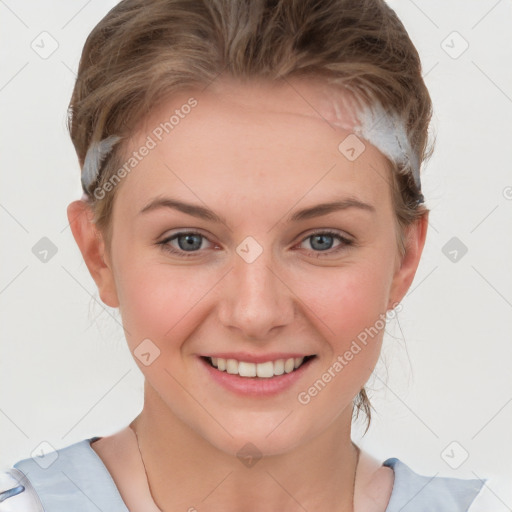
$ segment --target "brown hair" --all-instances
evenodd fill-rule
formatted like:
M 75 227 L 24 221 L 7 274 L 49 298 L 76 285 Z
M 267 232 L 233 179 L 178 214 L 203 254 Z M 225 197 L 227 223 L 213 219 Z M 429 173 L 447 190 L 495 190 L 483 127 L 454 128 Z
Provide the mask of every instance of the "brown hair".
M 271 81 L 301 76 L 322 77 L 326 82 L 350 91 L 360 100 L 369 105 L 378 100 L 387 112 L 397 113 L 403 120 L 413 152 L 420 164 L 431 155 L 433 147 L 428 148 L 428 127 L 432 113 L 431 99 L 422 77 L 420 58 L 404 27 L 392 9 L 382 0 L 124 0 L 114 7 L 93 29 L 85 43 L 69 108 L 68 128 L 82 168 L 90 144 L 112 135 L 124 137 L 103 163 L 98 179 L 86 191 L 97 228 L 102 232 L 109 251 L 111 236 L 111 217 L 116 187 L 99 200 L 93 193 L 96 187 L 103 187 L 123 164 L 124 144 L 140 123 L 156 106 L 173 93 L 195 87 L 206 87 L 221 73 L 242 79 L 258 78 Z M 428 211 L 410 173 L 391 162 L 392 170 L 390 183 L 396 216 L 399 252 L 403 255 L 405 251 L 404 229 Z M 371 420 L 370 404 L 364 386 L 354 401 L 357 416 L 362 409 L 367 417 L 367 430 Z

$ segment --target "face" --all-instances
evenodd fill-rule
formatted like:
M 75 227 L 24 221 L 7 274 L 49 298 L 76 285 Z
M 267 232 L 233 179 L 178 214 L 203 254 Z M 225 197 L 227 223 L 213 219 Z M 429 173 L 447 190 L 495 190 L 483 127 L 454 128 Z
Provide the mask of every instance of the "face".
M 146 379 L 146 392 L 162 413 L 183 423 L 216 448 L 232 454 L 251 441 L 264 454 L 282 453 L 309 441 L 349 417 L 353 399 L 371 375 L 379 355 L 386 310 L 403 295 L 414 275 L 401 275 L 387 161 L 376 148 L 367 143 L 363 152 L 353 161 L 337 148 L 351 132 L 328 124 L 321 115 L 324 102 L 316 84 L 303 81 L 290 85 L 246 84 L 219 80 L 204 91 L 178 95 L 151 113 L 130 142 L 130 152 L 146 153 L 118 186 L 112 220 L 113 231 L 106 277 L 96 281 L 111 306 L 120 308 L 129 347 Z M 262 377 L 245 377 L 233 373 L 237 372 L 258 372 Z M 172 128 L 161 128 L 178 109 Z M 289 359 L 298 364 L 304 356 L 306 361 L 291 372 Z M 320 204 L 337 202 L 337 208 L 317 208 Z M 198 102 L 191 108 L 183 108 L 192 96 Z M 265 378 L 268 372 L 283 374 Z M 152 149 L 138 151 L 144 144 Z

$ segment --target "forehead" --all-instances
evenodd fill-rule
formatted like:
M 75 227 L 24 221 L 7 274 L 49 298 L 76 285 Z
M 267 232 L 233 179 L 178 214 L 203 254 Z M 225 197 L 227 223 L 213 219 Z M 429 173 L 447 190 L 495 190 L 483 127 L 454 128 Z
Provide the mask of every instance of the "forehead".
M 355 97 L 347 90 L 330 86 L 323 80 L 317 77 L 305 78 L 290 78 L 285 80 L 267 81 L 261 79 L 242 82 L 236 79 L 227 77 L 215 81 L 208 87 L 207 92 L 212 95 L 235 104 L 268 112 L 308 117 L 312 119 L 330 124 L 334 121 L 337 113 L 341 119 L 340 127 L 350 130 L 357 121 Z
M 337 91 L 333 103 L 334 91 L 318 80 L 301 80 L 274 82 L 245 82 L 224 78 L 214 82 L 204 90 L 191 90 L 174 95 L 147 116 L 130 141 L 130 149 L 136 151 L 151 140 L 153 147 L 130 175 L 119 194 L 130 196 L 130 204 L 140 206 L 149 196 L 163 193 L 165 188 L 178 193 L 210 195 L 221 192 L 226 197 L 236 194 L 260 200 L 263 194 L 268 201 L 275 193 L 285 201 L 298 200 L 307 193 L 311 199 L 326 192 L 354 194 L 367 201 L 378 202 L 389 183 L 387 161 L 377 149 L 368 144 L 356 159 L 349 160 L 339 147 L 350 135 L 354 121 L 351 96 Z M 335 126 L 330 122 L 335 116 L 338 121 Z

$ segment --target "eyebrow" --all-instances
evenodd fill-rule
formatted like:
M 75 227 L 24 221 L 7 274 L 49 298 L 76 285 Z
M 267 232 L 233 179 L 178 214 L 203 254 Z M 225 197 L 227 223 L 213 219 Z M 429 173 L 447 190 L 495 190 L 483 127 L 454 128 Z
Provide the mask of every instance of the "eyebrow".
M 296 222 L 321 216 L 337 211 L 355 208 L 374 213 L 376 212 L 375 208 L 370 204 L 361 201 L 355 198 L 350 197 L 335 201 L 323 203 L 297 211 L 287 218 L 287 222 Z M 147 213 L 162 208 L 168 208 L 177 210 L 189 215 L 217 223 L 227 224 L 225 219 L 208 208 L 180 201 L 172 198 L 164 197 L 160 197 L 152 200 L 140 211 L 140 214 Z

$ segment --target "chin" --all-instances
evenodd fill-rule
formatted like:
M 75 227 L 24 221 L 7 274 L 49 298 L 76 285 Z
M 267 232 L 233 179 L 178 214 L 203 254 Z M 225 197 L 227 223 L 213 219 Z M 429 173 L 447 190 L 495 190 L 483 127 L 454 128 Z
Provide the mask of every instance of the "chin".
M 243 463 L 244 457 L 258 459 L 264 456 L 275 456 L 287 453 L 308 441 L 313 434 L 308 435 L 303 423 L 297 430 L 295 425 L 288 424 L 287 420 L 283 421 L 287 414 L 281 414 L 279 418 L 272 418 L 272 421 L 252 420 L 245 419 L 243 424 L 223 424 L 229 435 L 222 429 L 222 433 L 218 432 L 218 435 L 212 435 L 211 431 L 201 433 L 202 437 L 211 445 L 228 455 L 239 457 Z
M 234 436 L 233 438 L 219 440 L 215 439 L 209 441 L 214 447 L 228 455 L 238 457 L 242 463 L 250 466 L 252 461 L 256 461 L 264 457 L 276 456 L 288 453 L 301 441 L 292 439 L 288 436 L 284 439 L 270 440 L 261 434 L 248 433 L 247 435 Z

